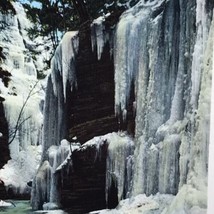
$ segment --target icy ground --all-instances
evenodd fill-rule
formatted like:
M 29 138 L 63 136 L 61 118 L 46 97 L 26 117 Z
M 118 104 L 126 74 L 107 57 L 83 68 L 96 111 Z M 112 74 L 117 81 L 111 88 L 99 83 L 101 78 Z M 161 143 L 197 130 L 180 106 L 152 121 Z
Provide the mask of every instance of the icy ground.
M 140 214 L 138 213 L 147 214 L 184 214 L 186 213 L 186 209 L 184 206 L 182 210 L 179 210 L 167 211 L 167 207 L 172 203 L 175 198 L 176 197 L 172 195 L 162 194 L 157 193 L 159 194 L 157 194 L 153 196 L 152 195 L 148 197 L 143 194 L 138 195 L 134 197 L 130 198 L 120 201 L 119 205 L 115 209 L 109 210 L 109 209 L 90 212 L 90 214 Z M 206 214 L 206 209 L 203 209 L 199 207 L 195 206 L 187 213 L 192 214 Z M 193 199 L 194 201 L 194 196 Z

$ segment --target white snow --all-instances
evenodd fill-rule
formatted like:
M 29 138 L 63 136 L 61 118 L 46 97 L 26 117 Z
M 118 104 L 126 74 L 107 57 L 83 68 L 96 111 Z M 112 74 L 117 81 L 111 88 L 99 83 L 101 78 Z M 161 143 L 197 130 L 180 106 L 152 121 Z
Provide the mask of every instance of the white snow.
M 161 214 L 164 209 L 167 206 L 171 203 L 174 197 L 173 195 L 159 194 L 157 194 L 153 196 L 152 195 L 148 197 L 144 194 L 139 194 L 139 195 L 120 201 L 119 205 L 115 209 L 109 210 L 102 210 L 90 212 L 90 214 L 135 214 L 139 213 L 154 214 Z
M 13 206 L 12 203 L 3 201 L 4 200 L 0 200 L 0 207 L 8 207 Z
M 4 136 L 3 135 L 0 131 L 0 137 Z
M 41 157 L 41 146 L 30 146 L 25 150 L 23 150 L 17 153 L 18 155 L 10 160 L 8 162 L 0 171 L 0 178 L 4 183 L 7 189 L 12 188 L 15 192 L 19 193 L 23 193 L 31 191 L 30 190 L 30 188 L 26 185 L 27 183 L 28 182 L 32 180 L 35 175 L 35 172 L 38 167 L 40 163 Z
M 43 204 L 43 210 L 57 210 L 58 209 L 58 205 L 54 203 L 48 202 L 50 203 L 47 203 Z

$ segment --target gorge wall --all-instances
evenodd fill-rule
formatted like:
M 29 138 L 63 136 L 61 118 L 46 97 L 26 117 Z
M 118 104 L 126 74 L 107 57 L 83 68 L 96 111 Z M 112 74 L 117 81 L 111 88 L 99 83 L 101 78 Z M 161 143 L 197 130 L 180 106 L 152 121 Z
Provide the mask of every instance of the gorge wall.
M 206 1 L 198 0 L 194 1 L 174 0 L 168 1 L 162 0 L 142 1 L 124 13 L 116 26 L 113 46 L 106 41 L 105 25 L 99 22 L 98 31 L 102 38 L 97 38 L 97 53 L 91 52 L 91 36 L 89 28 L 79 32 L 66 34 L 56 52 L 51 73 L 47 87 L 43 150 L 43 161 L 34 181 L 32 200 L 33 209 L 41 209 L 44 202 L 63 203 L 66 197 L 70 198 L 70 204 L 66 201 L 63 206 L 77 213 L 84 213 L 84 208 L 80 209 L 82 201 L 90 197 L 89 189 L 94 185 L 89 180 L 95 181 L 102 174 L 102 179 L 97 184 L 99 190 L 105 189 L 107 205 L 108 190 L 116 184 L 113 194 L 115 204 L 122 199 L 144 193 L 148 196 L 155 193 L 176 195 L 171 205 L 166 206 L 164 210 L 158 210 L 157 213 L 194 213 L 195 209 L 205 213 L 207 198 L 207 177 L 210 110 L 210 95 L 213 65 L 213 35 L 214 25 L 212 11 L 213 3 Z M 117 130 L 122 124 L 126 124 L 130 124 L 134 139 L 124 141 L 119 138 L 110 137 L 106 157 L 102 157 L 99 163 L 91 161 L 92 156 L 99 153 L 100 146 L 94 147 L 95 151 L 82 154 L 81 146 L 74 152 L 71 147 L 69 157 L 65 165 L 74 164 L 74 169 L 62 177 L 58 174 L 58 170 L 64 173 L 60 162 L 57 157 L 53 158 L 51 147 L 55 145 L 59 151 L 63 147 L 62 139 L 83 143 L 93 137 Z M 93 172 L 97 175 L 89 175 L 88 181 L 82 182 L 79 176 L 85 177 L 84 170 Z M 45 189 L 46 193 L 45 198 L 39 198 L 37 193 Z M 89 198 L 87 204 L 91 204 L 87 211 L 103 207 L 94 207 Z M 104 191 L 100 191 L 102 195 L 102 206 L 104 206 Z M 110 52 L 113 47 L 114 65 L 111 57 Z M 53 103 L 58 107 L 55 112 L 51 107 Z M 96 171 L 96 164 L 100 164 L 100 171 Z M 53 184 L 57 184 L 57 191 L 53 190 Z M 75 182 L 79 190 L 72 186 Z M 95 200 L 101 200 L 98 193 L 99 198 L 91 197 Z M 78 201 L 78 208 L 73 206 Z M 44 182 L 51 185 L 40 185 Z M 105 168 L 106 179 L 103 175 Z M 60 195 L 64 200 L 59 199 Z M 114 110 L 118 119 L 114 115 Z M 133 125 L 133 115 L 135 120 Z

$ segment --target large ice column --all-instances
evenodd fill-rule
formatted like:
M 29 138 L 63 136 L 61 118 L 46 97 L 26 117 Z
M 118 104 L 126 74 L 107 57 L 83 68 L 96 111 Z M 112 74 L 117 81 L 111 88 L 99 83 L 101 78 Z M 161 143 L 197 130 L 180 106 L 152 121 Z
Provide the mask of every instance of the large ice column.
M 51 171 L 51 167 L 48 161 L 44 161 L 42 165 L 37 173 L 33 183 L 31 195 L 32 196 L 31 201 L 31 205 L 34 210 L 41 210 L 42 208 L 43 203 L 48 201 L 50 197 L 50 185 Z
M 202 188 L 202 186 L 198 185 L 199 183 L 205 187 L 207 186 L 208 154 L 209 141 L 210 127 L 210 116 L 211 94 L 211 88 L 213 57 L 213 39 L 214 27 L 214 23 L 212 20 L 212 24 L 209 29 L 207 37 L 203 40 L 207 42 L 200 45 L 204 45 L 204 51 L 196 58 L 202 58 L 201 73 L 200 89 L 199 94 L 197 113 L 197 117 L 195 117 L 192 125 L 194 129 L 193 132 L 193 137 L 191 145 L 190 170 L 189 177 L 189 183 L 196 187 L 198 189 Z M 201 37 L 197 37 L 198 40 Z M 197 81 L 197 79 L 194 80 Z M 197 41 L 196 44 L 197 46 Z
M 31 203 L 32 207 L 34 210 L 43 209 L 44 207 L 43 208 L 44 203 L 53 204 L 58 208 L 60 207 L 60 203 L 59 180 L 59 176 L 57 172 L 70 161 L 72 152 L 75 148 L 76 149 L 80 147 L 77 145 L 71 145 L 66 139 L 62 140 L 59 146 L 54 145 L 49 148 L 47 152 L 47 160 L 44 161 L 40 167 L 35 177 L 33 182 L 33 186 L 31 194 Z
M 115 68 L 115 112 L 117 115 L 121 114 L 125 114 L 127 107 L 131 89 L 131 87 L 134 81 L 134 78 L 138 72 L 138 68 L 139 52 L 141 41 L 138 36 L 142 30 L 141 25 L 143 21 L 146 22 L 146 18 L 139 18 L 147 15 L 146 10 L 145 14 L 141 13 L 134 17 L 132 14 L 127 17 L 122 18 L 117 26 L 115 40 L 114 64 Z
M 211 108 L 210 119 L 211 117 L 210 126 L 210 140 L 209 149 L 208 174 L 208 205 L 207 214 L 212 214 L 214 209 L 214 204 L 212 199 L 214 194 L 214 186 L 213 182 L 214 174 L 214 132 L 211 130 L 214 130 L 214 77 L 214 52 L 213 52 L 212 67 L 212 81 L 211 100 Z M 213 51 L 214 51 L 214 43 L 213 45 Z
M 71 154 L 72 150 L 71 152 L 72 147 L 70 147 L 70 143 L 68 141 L 64 140 L 62 140 L 60 146 L 53 146 L 49 148 L 48 152 L 49 156 L 49 160 L 51 167 L 51 179 L 50 192 L 50 196 L 49 201 L 52 203 L 59 203 L 59 197 L 60 199 L 59 193 L 57 188 L 58 186 L 57 181 L 58 183 L 58 177 L 56 173 L 59 168 L 60 168 L 64 161 L 70 159 Z
M 116 114 L 123 114 L 127 107 L 131 89 L 133 83 L 135 86 L 136 108 L 136 124 L 135 135 L 138 145 L 135 154 L 135 168 L 133 192 L 136 193 L 143 192 L 150 194 L 160 191 L 164 193 L 177 193 L 178 187 L 179 179 L 174 179 L 179 173 L 179 157 L 178 152 L 180 144 L 180 140 L 177 136 L 180 132 L 176 126 L 169 132 L 167 130 L 172 127 L 162 125 L 172 118 L 171 125 L 177 121 L 182 119 L 185 105 L 185 99 L 183 99 L 184 90 L 189 87 L 184 88 L 185 68 L 185 53 L 191 44 L 188 43 L 187 39 L 190 35 L 194 38 L 194 33 L 188 30 L 188 35 L 183 35 L 186 30 L 186 25 L 180 27 L 182 22 L 185 22 L 184 15 L 188 14 L 189 10 L 179 11 L 181 1 L 155 1 L 146 3 L 142 0 L 139 4 L 123 15 L 117 27 L 116 38 L 115 69 L 115 108 Z M 156 134 L 157 130 L 162 126 L 166 131 L 162 130 Z M 171 170 L 167 163 L 173 163 L 174 165 Z M 170 158 L 170 150 L 173 150 L 172 161 Z M 188 4 L 186 8 L 192 7 L 192 4 Z M 189 14 L 190 21 L 194 18 Z M 165 173 L 167 176 L 160 176 Z M 182 46 L 183 42 L 187 45 Z M 172 135 L 171 137 L 166 135 Z
M 69 32 L 64 35 L 62 40 L 57 48 L 54 56 L 51 63 L 51 67 L 52 71 L 48 78 L 46 90 L 44 113 L 43 143 L 42 146 L 42 158 L 41 165 L 38 171 L 38 175 L 40 171 L 43 171 L 42 167 L 44 162 L 48 161 L 51 171 L 48 182 L 50 185 L 50 190 L 48 194 L 47 192 L 44 194 L 51 196 L 45 200 L 37 195 L 35 188 L 37 189 L 41 189 L 40 182 L 37 182 L 37 175 L 33 182 L 34 184 L 32 194 L 32 203 L 33 209 L 37 209 L 41 207 L 44 202 L 49 202 L 53 203 L 58 204 L 59 200 L 57 185 L 58 177 L 56 173 L 57 168 L 64 160 L 68 156 L 70 156 L 70 147 L 64 145 L 63 141 L 60 147 L 60 143 L 65 137 L 67 132 L 66 121 L 66 94 L 68 90 L 72 90 L 76 85 L 75 62 L 75 57 L 77 53 L 78 49 L 78 39 L 77 32 Z
M 57 48 L 53 59 L 51 65 L 52 72 L 48 78 L 48 83 L 47 83 L 45 103 L 44 116 L 44 132 L 43 153 L 43 157 L 44 157 L 48 148 L 53 145 L 59 145 L 60 141 L 65 137 L 66 131 L 66 120 L 65 116 L 66 106 L 66 92 L 68 88 L 68 84 L 71 88 L 76 87 L 75 61 L 75 56 L 78 50 L 78 41 L 77 32 L 67 32 L 64 36 L 61 42 Z M 53 106 L 58 107 L 53 109 Z
M 171 100 L 175 90 L 175 84 L 179 62 L 179 35 L 178 31 L 180 25 L 179 21 L 180 13 L 176 8 L 180 6 L 178 1 L 173 2 L 155 1 L 148 4 L 142 1 L 128 12 L 123 15 L 117 27 L 115 49 L 115 111 L 117 115 L 122 113 L 124 116 L 128 106 L 131 88 L 135 85 L 136 111 L 136 136 L 140 136 L 146 130 L 147 135 L 154 135 L 158 127 L 164 123 L 170 116 Z M 164 7 L 166 7 L 164 12 Z
M 115 133 L 112 133 L 112 134 L 108 140 L 109 145 L 108 147 L 106 177 L 106 199 L 107 203 L 110 195 L 112 186 L 114 186 L 117 190 L 118 195 L 117 196 L 119 201 L 122 199 L 130 196 L 131 187 L 132 171 L 132 159 L 134 147 L 134 143 L 132 139 L 124 134 L 125 133 L 119 133 L 119 135 Z
M 67 84 L 69 83 L 72 91 L 72 88 L 76 86 L 75 62 L 75 57 L 78 51 L 79 42 L 78 39 L 77 32 L 73 31 L 75 32 L 67 32 L 63 37 L 60 43 L 57 48 L 54 56 L 51 63 L 51 68 L 52 70 L 51 77 L 53 85 L 53 88 L 55 96 L 61 96 L 57 92 L 59 76 L 60 75 L 62 79 L 63 93 L 63 95 L 66 102 L 66 96 Z
M 43 138 L 43 159 L 46 159 L 47 155 L 47 151 L 50 146 L 54 145 L 58 145 L 65 135 L 66 128 L 65 117 L 65 109 L 63 93 L 63 89 L 61 76 L 58 73 L 58 78 L 57 82 L 58 86 L 57 89 L 58 96 L 57 98 L 54 94 L 53 85 L 50 75 L 48 78 L 46 90 L 45 104 L 44 111 L 44 119 Z
M 196 43 L 194 48 L 192 66 L 192 74 L 191 79 L 192 83 L 191 94 L 191 104 L 193 108 L 195 111 L 198 105 L 198 101 L 200 89 L 200 85 L 202 72 L 203 60 L 203 56 L 205 49 L 208 36 L 208 21 L 205 7 L 206 3 L 205 1 L 197 0 L 196 15 L 197 36 Z
M 158 192 L 176 194 L 183 185 L 187 183 L 202 189 L 206 186 L 207 166 L 207 153 L 209 129 L 210 83 L 210 68 L 208 68 L 211 63 L 210 52 L 212 45 L 207 45 L 210 23 L 206 14 L 204 1 L 190 2 L 177 1 L 154 1 L 150 2 L 140 1 L 135 7 L 123 14 L 117 26 L 115 44 L 116 49 L 115 54 L 115 114 L 123 114 L 126 110 L 129 103 L 129 98 L 132 85 L 135 85 L 136 124 L 135 135 L 137 144 L 135 152 L 135 158 L 133 188 L 133 194 L 143 193 L 150 194 Z

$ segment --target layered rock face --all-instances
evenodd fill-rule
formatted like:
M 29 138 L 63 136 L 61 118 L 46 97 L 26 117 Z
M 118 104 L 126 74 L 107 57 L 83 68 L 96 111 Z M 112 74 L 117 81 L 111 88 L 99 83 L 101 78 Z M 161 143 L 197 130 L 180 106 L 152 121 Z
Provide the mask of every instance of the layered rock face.
M 110 53 L 110 46 L 108 42 L 106 44 L 101 55 L 101 59 L 98 61 L 97 51 L 92 51 L 91 40 L 91 30 L 90 26 L 84 26 L 83 30 L 80 30 L 79 35 L 79 47 L 78 54 L 75 61 L 76 73 L 76 79 L 77 89 L 70 94 L 67 102 L 68 106 L 68 121 L 67 119 L 70 140 L 75 135 L 81 143 L 84 143 L 95 136 L 102 135 L 117 130 L 117 121 L 114 112 L 114 74 L 113 57 Z M 103 32 L 107 34 L 109 32 Z
M 100 148 L 99 154 L 95 145 L 84 149 L 77 150 L 72 153 L 72 164 L 69 164 L 61 173 L 59 182 L 61 182 L 62 187 L 60 191 L 61 197 L 61 204 L 64 209 L 70 213 L 78 214 L 81 213 L 86 213 L 93 210 L 97 210 L 102 209 L 106 207 L 105 192 L 105 180 L 106 165 L 107 147 L 108 145 L 104 143 Z M 115 191 L 115 196 L 117 195 Z

